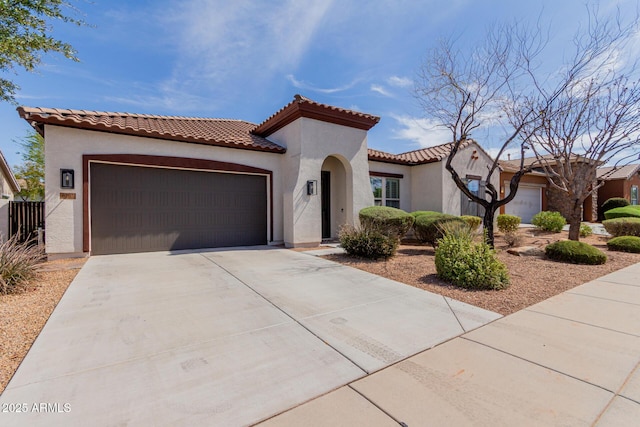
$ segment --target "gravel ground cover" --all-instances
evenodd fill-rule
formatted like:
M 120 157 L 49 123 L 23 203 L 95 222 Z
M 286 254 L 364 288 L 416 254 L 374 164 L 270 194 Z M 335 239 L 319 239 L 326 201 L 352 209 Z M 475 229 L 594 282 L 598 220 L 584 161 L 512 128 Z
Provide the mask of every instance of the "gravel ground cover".
M 506 264 L 511 278 L 511 286 L 505 290 L 491 291 L 478 291 L 461 289 L 438 279 L 434 262 L 434 250 L 431 246 L 414 243 L 401 244 L 396 256 L 387 261 L 373 261 L 354 258 L 344 255 L 329 255 L 324 258 L 366 271 L 422 289 L 449 297 L 505 315 L 515 312 L 594 279 L 633 264 L 640 262 L 640 254 L 609 251 L 606 246 L 607 237 L 594 235 L 580 240 L 597 247 L 607 253 L 608 261 L 603 265 L 590 266 L 560 263 L 537 257 L 528 257 L 511 255 L 506 252 L 508 248 L 501 234 L 497 232 L 495 241 L 498 258 Z M 524 237 L 522 246 L 535 246 L 541 248 L 552 242 L 567 238 L 567 232 L 551 233 L 528 230 L 522 233 Z
M 82 265 L 87 260 L 72 259 L 47 262 L 43 264 L 37 279 L 32 286 L 19 293 L 7 295 L 0 295 L 0 394 L 4 389 L 25 356 L 69 285 L 76 275 Z

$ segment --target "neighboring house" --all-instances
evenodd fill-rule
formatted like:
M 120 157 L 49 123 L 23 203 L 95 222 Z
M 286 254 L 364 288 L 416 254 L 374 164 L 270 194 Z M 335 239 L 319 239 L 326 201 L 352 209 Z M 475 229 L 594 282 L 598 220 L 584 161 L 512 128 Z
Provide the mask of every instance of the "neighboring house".
M 51 255 L 99 254 L 284 243 L 287 247 L 316 246 L 324 239 L 336 238 L 341 225 L 356 223 L 359 209 L 376 204 L 399 207 L 405 210 L 435 210 L 455 214 L 476 212 L 452 181 L 442 162 L 449 154 L 451 144 L 396 155 L 367 149 L 367 131 L 379 121 L 379 117 L 318 103 L 296 94 L 293 101 L 258 125 L 239 120 L 213 119 L 22 107 L 18 108 L 18 113 L 45 137 L 45 190 L 47 229 L 46 251 Z M 482 177 L 492 160 L 474 141 L 466 141 L 453 163 L 473 191 L 482 191 Z M 497 188 L 499 176 L 492 182 Z
M 600 206 L 608 199 L 614 197 L 626 198 L 632 205 L 639 205 L 639 199 L 638 190 L 640 186 L 640 164 L 632 164 L 620 167 L 602 167 L 598 169 L 597 177 L 599 181 L 604 181 L 598 191 L 598 199 Z
M 20 191 L 20 186 L 2 153 L 0 151 L 0 186 L 1 190 L 0 203 L 0 240 L 3 241 L 8 237 L 9 231 L 9 202 L 14 200 L 14 195 Z
M 533 170 L 522 177 L 516 196 L 511 202 L 501 208 L 500 213 L 506 213 L 520 216 L 523 223 L 529 223 L 534 214 L 544 210 L 563 212 L 563 193 L 551 187 L 545 174 L 541 167 L 535 167 L 535 164 L 540 162 L 534 157 L 524 159 L 524 167 L 534 166 Z M 595 194 L 585 200 L 583 207 L 583 221 L 593 221 L 603 218 L 599 208 L 608 199 L 612 197 L 621 197 L 627 199 L 632 204 L 638 204 L 638 190 L 640 186 L 640 164 L 633 164 L 620 167 L 597 167 L 597 183 L 602 185 Z M 499 162 L 502 169 L 501 176 L 501 196 L 509 186 L 510 180 L 520 167 L 520 159 L 510 160 Z M 574 158 L 579 159 L 579 155 Z

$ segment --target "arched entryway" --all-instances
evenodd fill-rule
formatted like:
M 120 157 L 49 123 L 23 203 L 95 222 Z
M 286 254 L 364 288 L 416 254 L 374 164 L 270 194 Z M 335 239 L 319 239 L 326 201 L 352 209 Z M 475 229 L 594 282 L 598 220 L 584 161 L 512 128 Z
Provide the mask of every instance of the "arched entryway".
M 347 203 L 348 200 L 352 200 L 351 169 L 348 161 L 341 156 L 337 155 L 330 155 L 325 158 L 321 168 L 321 173 L 320 194 L 322 206 L 321 212 L 322 234 L 322 239 L 333 239 L 338 237 L 339 228 L 346 223 L 350 223 L 349 218 L 352 218 L 352 206 Z

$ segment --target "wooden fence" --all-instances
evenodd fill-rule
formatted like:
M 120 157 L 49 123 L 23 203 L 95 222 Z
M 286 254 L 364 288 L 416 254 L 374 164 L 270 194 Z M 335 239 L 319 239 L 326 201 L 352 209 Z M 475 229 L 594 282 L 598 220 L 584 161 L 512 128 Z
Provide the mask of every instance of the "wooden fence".
M 13 201 L 9 203 L 9 238 L 17 234 L 18 238 L 21 242 L 33 240 L 38 243 L 38 229 L 44 230 L 45 226 L 45 215 L 44 202 L 33 202 Z M 41 236 L 42 242 L 44 241 L 44 231 Z

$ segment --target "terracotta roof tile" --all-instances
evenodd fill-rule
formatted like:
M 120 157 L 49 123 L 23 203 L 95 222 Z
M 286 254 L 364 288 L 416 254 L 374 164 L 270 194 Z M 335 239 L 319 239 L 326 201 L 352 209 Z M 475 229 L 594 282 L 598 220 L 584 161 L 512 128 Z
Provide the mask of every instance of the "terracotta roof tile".
M 624 179 L 628 180 L 635 174 L 640 172 L 640 164 L 630 164 L 625 166 L 617 167 L 604 167 L 598 168 L 597 173 L 597 178 L 607 181 L 611 180 Z
M 185 142 L 280 153 L 285 152 L 285 148 L 251 132 L 255 128 L 255 124 L 240 120 L 169 116 L 77 110 L 45 108 L 18 107 L 19 115 L 32 124 L 47 124 L 84 129 L 139 136 L 173 140 Z
M 286 105 L 255 128 L 253 132 L 258 135 L 267 136 L 275 132 L 288 124 L 301 117 L 305 117 L 327 122 L 364 130 L 369 130 L 379 122 L 380 117 L 351 110 L 319 103 L 296 93 L 293 101 Z
M 444 159 L 449 156 L 454 143 L 446 143 L 439 145 L 425 148 L 399 154 L 392 154 L 377 150 L 369 149 L 368 154 L 369 160 L 376 161 L 412 165 L 416 165 L 442 161 Z M 464 148 L 473 142 L 471 139 L 462 143 L 459 147 Z

